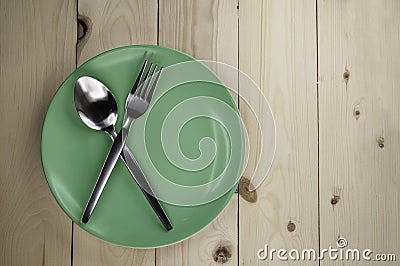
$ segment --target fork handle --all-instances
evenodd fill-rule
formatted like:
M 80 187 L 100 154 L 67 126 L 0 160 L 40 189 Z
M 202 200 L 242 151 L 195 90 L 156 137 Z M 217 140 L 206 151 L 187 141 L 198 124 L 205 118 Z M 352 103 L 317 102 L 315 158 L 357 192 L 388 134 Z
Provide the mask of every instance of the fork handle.
M 88 202 L 81 219 L 82 223 L 86 224 L 89 220 L 92 214 L 103 191 L 105 186 L 118 159 L 125 145 L 126 140 L 129 132 L 129 128 L 123 127 L 117 135 L 109 152 L 106 160 L 103 166 L 100 174 Z

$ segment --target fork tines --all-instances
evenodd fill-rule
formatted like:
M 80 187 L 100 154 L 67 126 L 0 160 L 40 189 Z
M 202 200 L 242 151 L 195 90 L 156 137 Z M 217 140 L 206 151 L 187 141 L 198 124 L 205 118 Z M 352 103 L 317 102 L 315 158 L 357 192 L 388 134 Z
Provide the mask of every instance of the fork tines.
M 157 75 L 155 79 L 154 78 L 155 73 L 157 68 L 157 64 L 151 63 L 146 72 L 146 73 L 142 79 L 142 77 L 148 61 L 146 60 L 145 60 L 138 75 L 134 85 L 132 89 L 131 94 L 133 94 L 136 96 L 146 100 L 150 102 L 162 71 L 163 67 L 160 67 L 160 68 Z M 152 80 L 153 80 L 153 82 L 150 89 L 150 85 Z

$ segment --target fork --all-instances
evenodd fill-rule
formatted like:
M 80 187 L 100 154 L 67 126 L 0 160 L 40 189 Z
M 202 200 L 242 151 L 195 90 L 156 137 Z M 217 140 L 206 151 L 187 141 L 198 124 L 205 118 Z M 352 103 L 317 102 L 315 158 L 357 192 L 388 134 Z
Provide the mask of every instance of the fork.
M 82 223 L 86 224 L 89 220 L 95 208 L 103 190 L 118 159 L 125 145 L 131 126 L 135 120 L 144 114 L 147 110 L 154 93 L 154 91 L 157 86 L 163 67 L 160 68 L 152 84 L 151 83 L 154 77 L 157 66 L 156 64 L 151 63 L 143 79 L 142 76 L 147 64 L 147 60 L 145 60 L 140 70 L 132 89 L 127 98 L 125 108 L 126 109 L 124 123 L 122 128 L 116 137 L 107 157 L 97 181 L 94 189 L 90 197 L 81 219 Z M 157 213 L 167 231 L 172 229 L 172 225 L 165 213 L 161 218 L 159 213 Z

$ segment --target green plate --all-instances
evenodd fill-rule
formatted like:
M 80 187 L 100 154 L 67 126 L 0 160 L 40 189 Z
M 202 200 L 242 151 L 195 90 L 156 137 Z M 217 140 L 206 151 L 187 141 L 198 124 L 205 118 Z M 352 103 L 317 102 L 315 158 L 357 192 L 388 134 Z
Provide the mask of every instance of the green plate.
M 74 71 L 59 88 L 50 105 L 43 125 L 41 149 L 43 167 L 48 184 L 59 205 L 74 222 L 88 232 L 106 241 L 119 245 L 138 248 L 149 248 L 167 245 L 181 241 L 196 233 L 213 221 L 228 203 L 235 190 L 244 162 L 244 137 L 242 124 L 238 120 L 226 121 L 225 115 L 219 106 L 227 105 L 238 114 L 235 104 L 226 88 L 218 84 L 218 80 L 212 72 L 189 56 L 171 49 L 155 46 L 143 45 L 124 47 L 108 51 L 93 58 Z M 127 143 L 139 163 L 161 202 L 174 227 L 171 231 L 166 232 L 123 163 L 119 160 L 106 186 L 90 221 L 85 225 L 79 221 L 112 142 L 105 133 L 94 131 L 85 126 L 76 113 L 73 100 L 73 90 L 75 82 L 80 76 L 91 76 L 105 84 L 112 92 L 117 101 L 119 113 L 116 127 L 118 132 L 123 121 L 125 101 L 142 63 L 145 59 L 167 67 L 161 78 L 148 112 L 133 124 Z M 190 171 L 185 170 L 173 163 L 163 150 L 176 142 L 183 155 L 192 160 L 201 157 L 204 147 L 210 147 L 209 139 L 213 139 L 216 151 L 207 167 Z M 207 114 L 213 114 L 217 119 L 198 115 L 183 124 L 176 135 L 171 127 L 164 132 L 164 121 L 172 121 L 183 119 L 195 110 L 207 110 Z M 223 126 L 225 122 L 230 123 L 239 138 L 239 143 L 232 143 L 232 137 L 228 131 L 233 130 Z M 207 186 L 199 193 L 184 193 L 192 188 L 198 188 L 211 182 L 212 186 Z M 191 67 L 177 68 L 171 67 L 179 62 L 192 62 Z M 189 103 L 194 107 L 186 112 L 173 108 L 183 105 Z M 231 176 L 230 181 L 216 182 L 223 173 Z M 172 190 L 163 183 L 177 184 Z M 186 196 L 188 204 L 181 204 Z M 216 197 L 214 191 L 219 191 L 220 196 Z

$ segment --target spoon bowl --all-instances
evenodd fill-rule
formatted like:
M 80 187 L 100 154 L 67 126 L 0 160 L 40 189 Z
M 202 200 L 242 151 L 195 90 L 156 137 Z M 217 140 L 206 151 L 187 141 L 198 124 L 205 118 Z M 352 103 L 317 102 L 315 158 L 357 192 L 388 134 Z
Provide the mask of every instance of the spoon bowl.
M 117 104 L 115 98 L 105 85 L 99 81 L 93 78 L 87 76 L 83 76 L 76 81 L 74 89 L 74 101 L 77 112 L 83 122 L 89 127 L 94 130 L 101 131 L 109 131 L 113 130 L 118 116 Z

